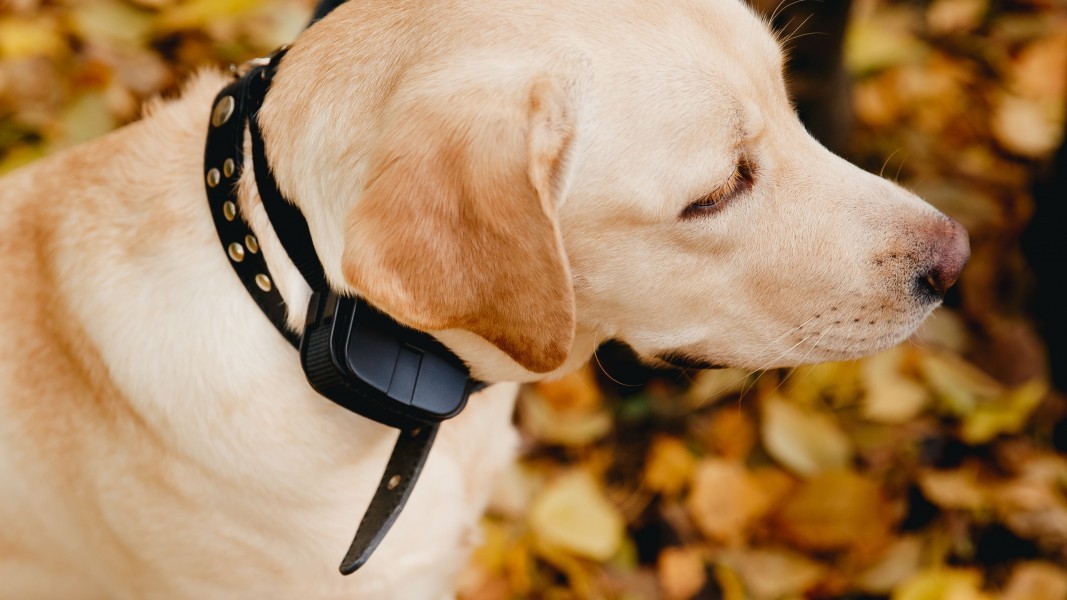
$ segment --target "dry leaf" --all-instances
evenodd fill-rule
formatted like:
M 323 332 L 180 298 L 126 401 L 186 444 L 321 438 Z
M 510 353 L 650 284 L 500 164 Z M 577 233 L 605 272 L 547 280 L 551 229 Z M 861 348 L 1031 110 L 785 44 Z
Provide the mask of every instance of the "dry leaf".
M 624 533 L 624 521 L 618 510 L 608 502 L 592 476 L 583 471 L 573 471 L 557 478 L 533 501 L 528 517 L 531 529 L 541 543 L 547 547 L 594 560 L 604 561 L 614 555 L 621 545 Z
M 957 356 L 945 352 L 929 350 L 921 354 L 918 366 L 926 382 L 937 394 L 945 410 L 952 414 L 964 416 L 973 411 L 980 399 L 992 397 L 1005 393 L 1003 386 L 975 367 Z
M 989 504 L 989 486 L 979 482 L 976 471 L 970 467 L 949 471 L 943 471 L 925 470 L 920 472 L 917 481 L 925 497 L 938 506 L 945 509 L 954 509 L 975 511 L 987 508 Z
M 746 537 L 748 527 L 768 510 L 769 505 L 763 492 L 746 469 L 740 463 L 721 459 L 704 459 L 697 467 L 686 506 L 700 530 L 711 539 L 737 545 Z
M 797 493 L 786 500 L 776 514 L 775 521 L 780 527 L 782 536 L 800 548 L 817 552 L 849 549 L 858 554 L 867 554 L 881 548 L 887 539 L 890 527 L 888 509 L 881 490 L 877 484 L 850 471 L 829 471 L 815 476 L 803 483 Z
M 740 392 L 748 385 L 750 372 L 738 369 L 714 369 L 702 371 L 696 375 L 685 396 L 689 406 L 695 408 L 711 405 L 728 396 Z
M 943 34 L 972 30 L 978 26 L 988 10 L 989 6 L 988 0 L 935 0 L 927 10 L 926 17 L 928 25 L 933 32 Z
M 1063 116 L 1062 107 L 1007 93 L 997 95 L 991 127 L 994 138 L 1005 150 L 1021 156 L 1037 158 L 1050 155 L 1061 141 Z
M 657 572 L 660 585 L 668 599 L 687 599 L 692 597 L 703 588 L 707 580 L 705 565 L 699 550 L 694 548 L 680 548 L 670 547 L 663 550 L 659 556 L 657 563 Z
M 981 403 L 969 414 L 964 418 L 960 436 L 969 444 L 976 445 L 988 442 L 1000 434 L 1018 433 L 1040 402 L 1048 393 L 1048 384 L 1042 380 L 1034 380 L 1018 387 L 1002 397 Z
M 877 562 L 863 571 L 855 578 L 854 583 L 857 589 L 872 594 L 888 594 L 902 582 L 916 574 L 920 570 L 922 555 L 922 542 L 918 536 L 907 536 L 899 539 L 889 546 Z
M 817 584 L 824 575 L 824 567 L 796 553 L 775 549 L 753 549 L 733 551 L 723 556 L 723 562 L 738 572 L 751 600 L 770 600 L 801 597 L 807 591 Z
M 762 442 L 768 453 L 781 464 L 798 474 L 806 476 L 829 470 L 846 468 L 851 462 L 852 456 L 851 444 L 832 416 L 818 412 L 813 409 L 803 409 L 795 406 L 779 396 L 772 395 L 763 399 Z
M 56 24 L 45 18 L 32 19 L 0 18 L 0 60 L 8 60 L 35 56 L 56 57 L 67 50 L 67 45 L 57 28 Z
M 738 408 L 724 407 L 713 414 L 707 427 L 708 444 L 715 452 L 726 458 L 742 460 L 747 458 L 755 445 L 757 439 L 756 426 L 748 414 Z
M 688 482 L 696 464 L 696 459 L 684 444 L 678 438 L 662 436 L 654 439 L 648 454 L 642 478 L 644 485 L 650 490 L 670 495 L 677 494 Z
M 1018 565 L 1014 570 L 1000 600 L 1067 600 L 1067 573 L 1062 565 L 1058 567 L 1052 564 L 1037 562 L 1029 562 Z
M 979 572 L 968 570 L 942 569 L 923 572 L 910 579 L 900 586 L 891 596 L 892 600 L 992 600 L 988 595 L 981 591 L 981 576 Z
M 863 401 L 863 417 L 869 420 L 884 423 L 902 423 L 912 419 L 922 412 L 929 399 L 928 391 L 916 381 L 901 375 L 901 365 L 906 352 L 903 347 L 897 347 L 866 359 L 862 368 L 864 386 L 866 391 Z

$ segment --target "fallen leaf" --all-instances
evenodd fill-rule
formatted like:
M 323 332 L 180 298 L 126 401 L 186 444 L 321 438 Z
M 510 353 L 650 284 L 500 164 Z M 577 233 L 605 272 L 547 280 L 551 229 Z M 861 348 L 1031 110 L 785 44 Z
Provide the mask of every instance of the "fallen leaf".
M 1018 565 L 1014 570 L 1001 596 L 1001 600 L 1067 600 L 1067 573 L 1062 565 L 1058 566 L 1043 562 L 1026 562 Z
M 624 533 L 624 522 L 618 510 L 608 502 L 592 476 L 583 471 L 573 471 L 555 478 L 533 502 L 528 517 L 532 532 L 547 547 L 594 560 L 604 561 L 611 557 L 620 547 Z
M 961 430 L 961 438 L 970 445 L 983 444 L 1002 434 L 1018 433 L 1041 401 L 1047 395 L 1049 388 L 1047 382 L 1040 380 L 1033 380 L 1018 387 L 999 398 L 980 403 L 971 413 L 965 416 Z
M 808 476 L 824 471 L 845 468 L 852 462 L 852 450 L 850 442 L 835 420 L 829 415 L 818 412 L 814 409 L 804 409 L 793 405 L 780 396 L 773 395 L 763 398 L 762 442 L 768 453 L 781 464 L 798 474 Z
M 757 437 L 756 427 L 748 413 L 737 408 L 726 407 L 713 413 L 707 428 L 708 444 L 716 453 L 726 458 L 743 460 L 748 457 L 756 443 Z
M 979 572 L 970 570 L 948 569 L 937 569 L 922 572 L 901 585 L 891 596 L 891 600 L 992 600 L 989 596 L 981 591 L 981 576 Z
M 650 490 L 670 495 L 677 494 L 688 482 L 692 474 L 697 461 L 690 451 L 681 441 L 673 437 L 661 436 L 654 439 L 650 448 L 643 473 L 642 480 L 645 486 Z
M 722 560 L 739 574 L 751 600 L 770 600 L 800 597 L 820 581 L 824 574 L 825 568 L 801 555 L 781 549 L 751 549 L 732 551 L 724 555 Z
M 685 395 L 688 404 L 692 409 L 711 405 L 728 396 L 742 391 L 748 384 L 750 373 L 739 369 L 726 368 L 700 371 L 695 377 Z
M 945 411 L 958 416 L 965 416 L 974 410 L 980 398 L 993 397 L 1004 393 L 1004 387 L 976 367 L 953 354 L 941 351 L 929 350 L 920 355 L 918 366 L 927 384 L 935 391 Z
M 879 485 L 851 471 L 839 470 L 823 472 L 805 481 L 794 495 L 786 500 L 775 515 L 775 523 L 779 526 L 782 537 L 802 549 L 819 552 L 850 549 L 856 555 L 869 555 L 883 547 L 888 538 L 890 527 L 888 508 Z
M 1054 105 L 1008 93 L 1001 93 L 996 98 L 991 127 L 994 138 L 1005 150 L 1024 157 L 1038 158 L 1048 156 L 1054 151 L 1061 140 L 1063 115 L 1062 108 L 1058 103 Z
M 938 34 L 947 34 L 973 30 L 979 25 L 989 8 L 989 0 L 936 0 L 927 8 L 926 19 L 927 23 L 931 30 Z
M 694 475 L 691 490 L 686 502 L 687 509 L 702 532 L 711 539 L 735 545 L 740 543 L 746 536 L 749 526 L 757 519 L 763 516 L 769 507 L 763 492 L 746 469 L 738 462 L 722 459 L 705 459 L 698 464 Z
M 57 28 L 56 24 L 46 18 L 27 19 L 11 18 L 0 18 L 0 60 L 7 60 L 34 56 L 55 57 L 67 50 L 67 45 Z
M 980 483 L 975 469 L 969 467 L 948 471 L 923 470 L 918 474 L 917 482 L 925 497 L 941 508 L 975 511 L 989 508 L 989 485 Z
M 615 425 L 612 416 L 607 407 L 587 408 L 583 405 L 565 406 L 560 408 L 560 399 L 551 401 L 535 389 L 526 389 L 520 397 L 518 409 L 519 415 L 519 422 L 523 429 L 544 443 L 575 447 L 588 445 L 608 434 Z
M 906 352 L 902 346 L 894 348 L 871 357 L 863 363 L 862 371 L 864 385 L 866 392 L 863 398 L 862 413 L 864 418 L 871 421 L 885 423 L 902 423 L 912 419 L 922 412 L 929 400 L 929 394 L 924 386 L 901 374 L 901 365 Z
M 856 588 L 870 594 L 888 594 L 902 582 L 917 573 L 921 567 L 922 553 L 922 540 L 916 536 L 907 536 L 899 539 L 892 543 L 875 563 L 856 576 L 854 583 Z
M 660 553 L 657 563 L 657 573 L 661 588 L 669 599 L 687 599 L 692 597 L 703 588 L 707 580 L 705 565 L 699 549 L 670 547 L 665 549 Z

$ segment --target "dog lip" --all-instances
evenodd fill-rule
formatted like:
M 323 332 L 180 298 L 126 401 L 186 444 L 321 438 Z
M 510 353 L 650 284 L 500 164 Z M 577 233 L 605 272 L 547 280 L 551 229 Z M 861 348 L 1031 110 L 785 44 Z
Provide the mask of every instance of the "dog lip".
M 683 353 L 677 352 L 667 352 L 657 354 L 655 358 L 673 367 L 683 369 L 707 370 L 727 368 L 727 366 L 711 362 L 707 360 L 695 358 Z

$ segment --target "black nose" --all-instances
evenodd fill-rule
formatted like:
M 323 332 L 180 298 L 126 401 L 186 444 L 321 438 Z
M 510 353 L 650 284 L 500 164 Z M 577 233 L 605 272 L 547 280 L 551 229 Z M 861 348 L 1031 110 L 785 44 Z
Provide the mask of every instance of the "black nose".
M 957 281 L 962 270 L 970 257 L 969 237 L 962 225 L 953 219 L 945 218 L 930 230 L 932 246 L 928 266 L 918 274 L 916 281 L 918 287 L 929 295 L 942 298 L 950 287 Z

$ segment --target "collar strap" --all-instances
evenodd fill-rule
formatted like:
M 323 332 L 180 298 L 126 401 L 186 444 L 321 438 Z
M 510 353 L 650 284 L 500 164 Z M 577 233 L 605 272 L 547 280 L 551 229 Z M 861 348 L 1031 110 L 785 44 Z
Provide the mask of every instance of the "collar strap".
M 268 165 L 257 117 L 277 65 L 286 52 L 284 48 L 270 57 L 251 62 L 247 72 L 220 92 L 215 99 L 206 145 L 204 171 L 209 207 L 221 243 L 233 269 L 259 307 L 285 339 L 300 350 L 302 366 L 314 389 L 339 405 L 368 418 L 401 429 L 385 471 L 340 567 L 342 574 L 351 574 L 367 561 L 401 512 L 425 463 L 441 421 L 457 414 L 465 405 L 468 394 L 484 385 L 471 379 L 464 364 L 431 336 L 402 326 L 359 300 L 341 297 L 330 291 L 302 213 L 280 193 Z M 303 337 L 288 329 L 285 305 L 237 199 L 237 185 L 245 162 L 244 145 L 246 122 L 252 138 L 252 163 L 259 193 L 273 229 L 292 260 L 314 291 Z

